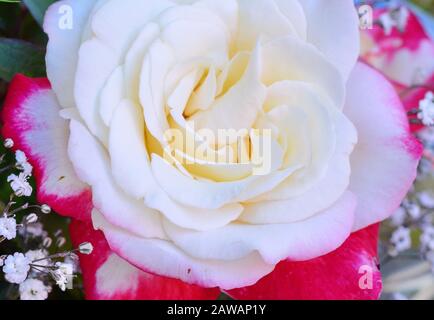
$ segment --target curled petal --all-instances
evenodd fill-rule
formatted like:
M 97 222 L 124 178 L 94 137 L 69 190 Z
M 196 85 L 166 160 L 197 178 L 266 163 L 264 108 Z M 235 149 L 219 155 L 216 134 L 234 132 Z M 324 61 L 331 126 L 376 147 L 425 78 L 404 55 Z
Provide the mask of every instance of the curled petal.
M 303 262 L 284 261 L 277 265 L 275 270 L 252 286 L 229 291 L 227 293 L 234 298 L 246 300 L 254 299 L 263 300 L 344 300 L 378 299 L 382 288 L 381 275 L 379 269 L 377 255 L 378 225 L 374 225 L 351 235 L 345 243 L 336 250 L 324 256 Z
M 13 139 L 16 148 L 24 151 L 33 166 L 37 185 L 37 197 L 39 202 L 48 204 L 57 212 L 63 215 L 74 217 L 78 219 L 89 219 L 92 207 L 92 196 L 89 187 L 78 179 L 67 154 L 67 144 L 69 133 L 68 122 L 59 116 L 60 107 L 47 79 L 32 79 L 18 74 L 12 81 L 2 112 L 3 127 L 2 132 L 3 137 Z
M 216 299 L 221 292 L 216 288 L 212 288 L 208 289 L 193 285 L 187 284 L 179 280 L 163 277 L 144 272 L 130 264 L 111 251 L 106 241 L 102 232 L 94 230 L 90 222 L 82 222 L 74 220 L 70 226 L 70 232 L 73 243 L 75 247 L 84 242 L 91 242 L 94 248 L 90 255 L 80 255 L 80 262 L 83 275 L 84 286 L 86 298 L 92 300 L 146 300 L 157 299 L 172 300 L 195 299 L 205 300 L 206 299 Z

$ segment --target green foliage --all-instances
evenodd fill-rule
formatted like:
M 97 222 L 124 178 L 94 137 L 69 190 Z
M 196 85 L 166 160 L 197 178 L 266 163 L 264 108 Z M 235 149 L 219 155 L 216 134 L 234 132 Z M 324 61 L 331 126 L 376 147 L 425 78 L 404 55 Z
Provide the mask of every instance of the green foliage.
M 38 23 L 41 27 L 43 23 L 43 19 L 46 11 L 49 6 L 57 0 L 23 0 L 23 2 L 26 6 L 34 18 Z
M 21 73 L 31 77 L 40 77 L 45 76 L 45 51 L 28 42 L 16 39 L 0 38 L 0 78 L 6 81 L 10 81 L 16 73 Z
M 411 1 L 422 7 L 429 12 L 434 15 L 434 0 L 413 0 Z

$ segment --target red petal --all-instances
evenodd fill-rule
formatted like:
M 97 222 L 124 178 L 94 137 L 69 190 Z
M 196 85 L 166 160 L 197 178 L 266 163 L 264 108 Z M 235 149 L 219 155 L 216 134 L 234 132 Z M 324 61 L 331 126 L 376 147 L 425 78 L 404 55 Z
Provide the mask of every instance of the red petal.
M 3 127 L 2 134 L 4 138 L 12 138 L 14 142 L 14 149 L 24 151 L 33 167 L 37 186 L 37 198 L 39 202 L 48 204 L 57 212 L 63 215 L 74 217 L 78 219 L 89 219 L 92 206 L 92 196 L 89 188 L 78 180 L 67 155 L 67 148 L 69 132 L 68 122 L 59 116 L 60 107 L 47 79 L 43 78 L 39 79 L 28 78 L 22 75 L 17 75 L 11 82 L 2 112 Z
M 88 255 L 80 255 L 80 263 L 83 275 L 84 287 L 87 299 L 94 300 L 182 300 L 187 299 L 208 300 L 215 299 L 220 295 L 220 290 L 216 288 L 208 289 L 193 285 L 186 284 L 180 280 L 158 276 L 144 272 L 134 267 L 111 251 L 101 231 L 95 231 L 91 223 L 74 220 L 70 226 L 70 233 L 73 244 L 77 247 L 80 243 L 87 242 L 91 242 L 94 247 L 92 254 Z
M 378 299 L 382 288 L 381 275 L 378 268 L 377 251 L 378 225 L 374 225 L 351 235 L 349 239 L 338 249 L 333 252 L 322 257 L 303 262 L 284 261 L 277 265 L 275 270 L 256 284 L 252 286 L 229 291 L 228 294 L 234 298 L 250 300 L 250 299 L 267 300 L 275 299 L 280 300 L 333 300 Z M 373 285 L 369 289 L 369 284 Z

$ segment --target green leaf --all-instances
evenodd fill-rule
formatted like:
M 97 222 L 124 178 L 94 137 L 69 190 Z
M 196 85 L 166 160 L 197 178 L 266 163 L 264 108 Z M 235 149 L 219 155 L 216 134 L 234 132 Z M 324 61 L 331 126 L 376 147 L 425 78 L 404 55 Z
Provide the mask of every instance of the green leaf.
M 40 26 L 42 26 L 45 13 L 48 8 L 52 3 L 56 2 L 56 0 L 23 0 L 23 2 L 31 13 Z
M 19 3 L 13 3 L 3 2 L 0 0 L 0 30 L 5 31 L 9 29 L 13 29 L 15 24 L 16 24 L 17 18 L 20 12 L 20 8 Z
M 0 38 L 0 77 L 6 81 L 10 81 L 15 74 L 20 73 L 30 77 L 43 77 L 46 75 L 45 70 L 45 51 L 37 47 L 30 43 L 20 40 L 14 39 Z

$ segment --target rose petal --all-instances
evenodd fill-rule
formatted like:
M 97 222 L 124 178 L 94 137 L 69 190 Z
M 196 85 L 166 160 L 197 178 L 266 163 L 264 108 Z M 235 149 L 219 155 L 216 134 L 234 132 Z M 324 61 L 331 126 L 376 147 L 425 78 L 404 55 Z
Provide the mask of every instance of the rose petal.
M 383 27 L 379 25 L 374 25 L 373 29 L 368 29 L 362 33 L 362 56 L 365 61 L 374 66 L 394 81 L 405 86 L 410 86 L 416 83 L 422 83 L 430 78 L 434 71 L 434 42 L 427 34 L 418 17 L 410 11 L 404 31 L 393 28 L 390 34 L 386 34 Z M 376 18 L 385 13 L 385 10 L 381 9 L 374 12 Z
M 16 75 L 10 85 L 9 90 L 2 112 L 3 127 L 2 134 L 4 138 L 12 138 L 16 149 L 24 151 L 30 162 L 34 167 L 34 175 L 36 179 L 38 201 L 49 205 L 60 214 L 82 219 L 89 219 L 92 206 L 90 188 L 78 179 L 68 158 L 67 151 L 67 144 L 69 132 L 68 123 L 59 116 L 60 107 L 47 79 L 33 79 L 20 75 Z
M 417 166 L 421 157 L 422 147 L 420 143 L 410 132 L 408 118 L 400 100 L 391 84 L 380 74 L 366 65 L 359 63 L 356 67 L 349 79 L 345 113 L 357 128 L 359 135 L 359 141 L 351 157 L 351 165 L 352 171 L 349 189 L 355 193 L 358 199 L 358 203 L 354 230 L 359 230 L 369 225 L 387 218 L 395 211 L 410 188 L 417 174 Z
M 160 216 L 158 212 L 148 208 L 142 201 L 135 199 L 124 193 L 114 180 L 110 168 L 110 163 L 107 152 L 97 140 L 89 132 L 83 125 L 75 120 L 71 120 L 70 129 L 71 131 L 68 150 L 69 156 L 80 179 L 88 183 L 92 188 L 93 202 L 95 207 L 99 209 L 110 222 L 133 233 L 146 237 L 166 238 L 161 226 Z
M 46 61 L 48 78 L 50 79 L 53 88 L 59 100 L 60 105 L 65 108 L 70 108 L 75 106 L 74 97 L 74 77 L 77 65 L 79 48 L 82 40 L 82 35 L 91 12 L 98 0 L 65 0 L 59 1 L 50 6 L 45 15 L 44 26 L 44 31 L 48 34 L 49 40 L 47 47 Z M 72 24 L 72 29 L 62 29 L 60 26 L 61 19 L 68 18 L 67 13 L 73 13 L 70 17 Z
M 111 251 L 106 241 L 102 232 L 94 230 L 90 222 L 81 222 L 74 220 L 70 225 L 70 233 L 73 244 L 75 247 L 84 242 L 88 242 L 92 243 L 94 249 L 90 255 L 80 255 L 80 263 L 83 276 L 84 287 L 86 298 L 92 300 L 155 300 L 159 299 L 166 300 L 200 299 L 200 300 L 211 299 L 215 299 L 219 296 L 220 292 L 217 288 L 207 289 L 192 285 L 186 284 L 179 280 L 159 276 L 144 272 L 131 265 Z
M 132 264 L 145 271 L 157 274 L 180 279 L 186 282 L 209 288 L 216 287 L 231 289 L 254 284 L 261 278 L 272 271 L 275 266 L 265 263 L 257 253 L 253 253 L 245 258 L 233 261 L 209 260 L 196 259 L 186 254 L 175 246 L 171 242 L 157 239 L 149 239 L 139 237 L 125 230 L 122 230 L 108 223 L 98 211 L 94 210 L 93 215 L 94 226 L 103 231 L 106 238 L 112 250 Z
M 307 34 L 307 40 L 318 48 L 335 67 L 339 69 L 344 79 L 347 79 L 357 61 L 360 52 L 359 33 L 359 19 L 354 4 L 354 0 L 330 0 L 326 1 L 308 0 L 301 0 L 300 3 L 303 6 L 306 17 L 308 29 Z
M 155 182 L 151 172 L 149 157 L 146 149 L 144 120 L 141 106 L 138 105 L 129 100 L 123 100 L 118 106 L 114 113 L 110 128 L 109 147 L 112 174 L 119 186 L 123 189 L 125 193 L 137 199 L 143 198 L 147 192 L 152 188 Z
M 260 37 L 262 37 L 266 40 L 281 36 L 292 35 L 298 35 L 291 21 L 281 12 L 276 4 L 273 0 L 238 0 L 239 4 L 239 29 L 236 43 L 237 51 L 251 51 L 257 43 Z M 264 13 L 268 14 L 265 20 L 264 18 Z
M 277 265 L 275 270 L 252 286 L 226 292 L 233 298 L 247 300 L 253 299 L 274 300 L 341 300 L 378 299 L 382 288 L 381 275 L 378 268 L 377 251 L 378 225 L 374 225 L 351 235 L 345 243 L 336 250 L 324 256 L 307 261 L 301 262 L 284 261 Z
M 275 264 L 282 260 L 287 258 L 298 261 L 311 259 L 322 255 L 334 250 L 342 244 L 350 234 L 354 219 L 353 215 L 356 205 L 356 198 L 347 191 L 338 201 L 329 208 L 308 219 L 294 223 L 284 224 L 274 224 L 252 225 L 235 222 L 218 229 L 201 232 L 184 229 L 165 221 L 164 226 L 168 237 L 174 241 L 176 245 L 193 257 L 204 259 L 218 259 L 229 260 L 240 259 L 254 252 L 258 251 L 265 261 L 270 264 Z
M 204 209 L 216 209 L 233 202 L 249 200 L 272 189 L 278 185 L 295 171 L 299 169 L 298 165 L 262 176 L 257 175 L 253 175 L 239 181 L 225 182 L 201 181 L 192 179 L 191 177 L 185 175 L 160 156 L 153 153 L 151 163 L 152 171 L 157 182 L 166 193 L 170 197 L 176 201 L 187 206 L 191 206 Z
M 262 51 L 262 81 L 268 86 L 280 81 L 290 80 L 293 81 L 301 81 L 316 85 L 326 95 L 332 100 L 337 108 L 340 109 L 344 106 L 345 86 L 344 79 L 339 72 L 337 68 L 328 61 L 320 51 L 310 44 L 289 36 L 277 38 L 263 44 Z

